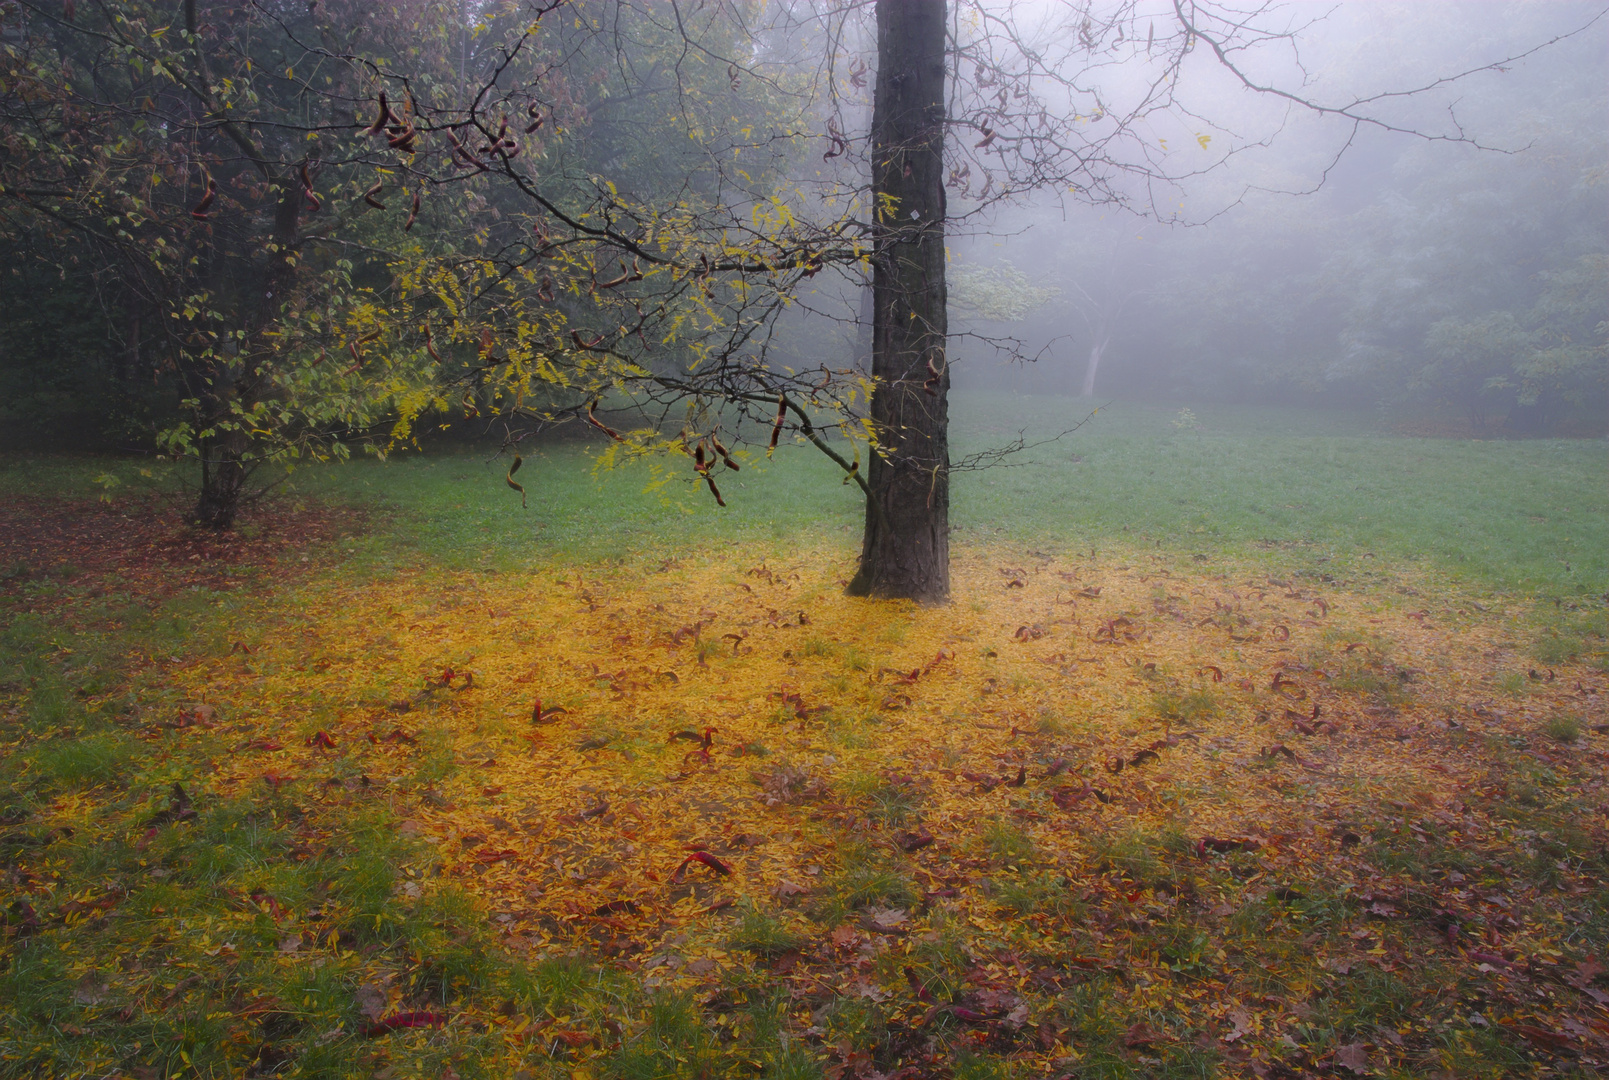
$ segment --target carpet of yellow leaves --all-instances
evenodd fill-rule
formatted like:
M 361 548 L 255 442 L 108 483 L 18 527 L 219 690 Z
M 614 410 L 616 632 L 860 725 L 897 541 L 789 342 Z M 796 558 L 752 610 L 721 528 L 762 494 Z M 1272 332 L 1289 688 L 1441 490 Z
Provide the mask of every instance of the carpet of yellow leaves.
M 323 583 L 258 642 L 176 673 L 189 695 L 253 732 L 209 785 L 221 796 L 267 785 L 334 808 L 386 799 L 410 835 L 435 848 L 434 864 L 408 869 L 411 895 L 454 880 L 480 894 L 512 951 L 541 955 L 581 948 L 609 957 L 651 986 L 704 987 L 762 959 L 804 1002 L 824 993 L 882 1002 L 893 1022 L 915 1030 L 947 1010 L 1049 1076 L 1077 1054 L 1022 996 L 1061 985 L 1036 956 L 1057 955 L 1059 969 L 1124 967 L 1131 1009 L 1184 1008 L 1226 1054 L 1289 1029 L 1302 978 L 1263 998 L 1247 997 L 1250 964 L 1210 943 L 1205 957 L 1133 932 L 1191 909 L 1222 920 L 1232 913 L 1206 880 L 1151 875 L 1123 838 L 1168 835 L 1179 858 L 1206 867 L 1234 864 L 1245 898 L 1328 878 L 1371 913 L 1362 930 L 1323 948 L 1328 971 L 1414 964 L 1399 926 L 1410 917 L 1445 930 L 1448 957 L 1548 965 L 1562 955 L 1556 929 L 1509 917 L 1510 934 L 1458 939 L 1457 923 L 1498 904 L 1493 883 L 1445 876 L 1441 921 L 1361 853 L 1383 829 L 1411 840 L 1423 821 L 1479 845 L 1467 802 L 1490 779 L 1495 745 L 1530 738 L 1533 756 L 1566 758 L 1604 798 L 1603 676 L 1586 669 L 1529 672 L 1499 618 L 1406 591 L 1384 596 L 1139 555 L 1097 561 L 974 548 L 956 554 L 954 603 L 932 609 L 844 597 L 842 553 L 806 552 L 768 564 L 737 546 L 642 564 L 563 568 L 527 574 L 421 571 L 370 584 Z M 1001 907 L 1000 880 L 1030 864 L 1061 868 L 1084 917 Z M 957 934 L 966 942 L 968 995 L 958 997 L 923 946 Z M 1587 725 L 1581 743 L 1536 745 L 1541 725 L 1565 713 Z M 1392 1057 L 1391 1038 L 1337 1049 L 1333 1064 Z M 763 914 L 776 936 L 745 947 L 741 929 Z M 1523 692 L 1499 694 L 1492 680 L 1505 669 L 1524 674 Z M 1132 1030 L 1127 1044 L 1143 1052 L 1153 1033 Z M 1566 873 L 1562 890 L 1591 885 Z

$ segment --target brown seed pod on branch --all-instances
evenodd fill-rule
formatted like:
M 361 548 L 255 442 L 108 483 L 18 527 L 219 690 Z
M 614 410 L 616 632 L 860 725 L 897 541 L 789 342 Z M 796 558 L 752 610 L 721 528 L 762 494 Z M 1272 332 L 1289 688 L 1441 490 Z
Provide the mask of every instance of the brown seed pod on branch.
M 210 208 L 216 197 L 216 183 L 204 165 L 197 165 L 201 170 L 204 183 L 204 193 L 200 201 L 190 212 L 193 219 L 203 221 L 208 218 Z
M 598 419 L 595 414 L 595 410 L 599 402 L 596 398 L 588 406 L 586 412 L 586 418 L 589 423 L 603 432 L 616 442 L 624 442 L 623 437 L 617 432 Z

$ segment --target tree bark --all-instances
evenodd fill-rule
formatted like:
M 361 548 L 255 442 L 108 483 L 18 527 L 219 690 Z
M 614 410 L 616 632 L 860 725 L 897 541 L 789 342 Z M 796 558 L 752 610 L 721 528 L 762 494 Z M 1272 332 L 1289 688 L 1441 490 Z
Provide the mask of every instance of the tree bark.
M 848 587 L 849 594 L 943 603 L 949 596 L 947 397 L 950 382 L 946 360 L 945 203 L 943 172 L 946 4 L 938 0 L 877 0 L 878 64 L 871 135 L 873 209 L 873 330 L 872 371 L 876 384 L 869 407 L 876 445 L 869 462 L 867 508 L 860 568 Z
M 299 180 L 288 172 L 278 180 L 279 194 L 272 237 L 259 268 L 247 277 L 256 293 L 255 303 L 245 302 L 245 337 L 235 358 L 214 355 L 203 400 L 206 412 L 201 425 L 218 433 L 200 442 L 201 484 L 194 515 L 197 525 L 222 532 L 233 528 L 250 476 L 259 462 L 251 455 L 253 440 L 234 411 L 236 406 L 248 412 L 258 401 L 261 390 L 260 367 L 271 358 L 274 344 L 264 338 L 294 282 L 303 195 Z

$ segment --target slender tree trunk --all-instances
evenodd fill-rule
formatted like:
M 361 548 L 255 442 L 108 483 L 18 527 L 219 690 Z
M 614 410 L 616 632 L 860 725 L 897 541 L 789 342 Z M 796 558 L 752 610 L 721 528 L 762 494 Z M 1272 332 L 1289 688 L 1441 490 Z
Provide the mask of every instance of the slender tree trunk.
M 939 0 L 877 0 L 878 64 L 871 137 L 874 213 L 872 375 L 878 380 L 869 406 L 877 443 L 869 462 L 867 508 L 860 568 L 848 588 L 849 594 L 943 602 L 949 595 L 947 400 L 948 386 L 943 171 L 946 4 Z
M 1097 373 L 1105 350 L 1109 343 L 1109 336 L 1098 336 L 1091 348 L 1089 354 L 1080 396 L 1087 397 L 1093 396 Z
M 250 275 L 257 294 L 255 304 L 247 306 L 245 336 L 235 356 L 215 356 L 203 398 L 207 411 L 201 426 L 217 433 L 199 443 L 202 469 L 200 491 L 194 514 L 197 525 L 220 531 L 232 529 L 253 468 L 252 439 L 233 412 L 236 404 L 247 412 L 258 402 L 261 388 L 257 350 L 273 350 L 273 343 L 263 341 L 263 331 L 272 325 L 293 284 L 303 196 L 299 180 L 288 174 L 279 181 L 280 193 L 275 217 L 274 242 L 256 274 Z

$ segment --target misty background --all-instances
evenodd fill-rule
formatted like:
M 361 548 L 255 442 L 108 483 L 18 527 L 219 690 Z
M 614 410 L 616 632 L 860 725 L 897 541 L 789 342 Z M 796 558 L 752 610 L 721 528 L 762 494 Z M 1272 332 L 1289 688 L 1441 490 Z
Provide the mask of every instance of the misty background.
M 1430 435 L 1603 435 L 1609 408 L 1609 183 L 1609 19 L 1500 69 L 1495 62 L 1579 29 L 1603 11 L 1600 3 L 1297 3 L 1284 8 L 1298 49 L 1255 59 L 1250 73 L 1328 104 L 1395 90 L 1419 93 L 1372 100 L 1364 111 L 1404 130 L 1360 126 L 1239 85 L 1208 56 L 1188 56 L 1179 76 L 1179 106 L 1147 118 L 1131 135 L 1146 147 L 1149 170 L 1105 178 L 1106 192 L 1042 190 L 1005 199 L 971 185 L 950 185 L 949 260 L 950 368 L 962 415 L 967 392 L 996 391 L 1098 402 L 1272 404 L 1376 413 Z M 116 307 L 116 275 L 85 269 L 73 276 L 29 260 L 30 236 L 18 234 L 11 273 L 0 284 L 0 426 L 11 440 L 142 450 L 176 407 L 179 392 Z M 765 362 L 797 369 L 869 367 L 867 288 L 855 270 L 831 269 L 810 281 L 772 331 Z M 653 124 L 638 132 L 595 103 L 597 113 L 565 151 L 577 177 L 620 168 L 650 185 L 664 180 L 656 166 L 633 165 L 636 140 L 660 153 Z M 793 36 L 753 42 L 808 67 L 829 44 L 802 22 Z M 1078 77 L 1111 101 L 1133 92 L 1138 68 L 1115 62 Z M 785 168 L 801 192 L 822 172 L 821 148 L 811 141 Z M 495 190 L 471 206 L 500 208 L 517 227 L 518 202 Z M 852 138 L 865 137 L 865 101 L 844 110 Z M 869 25 L 863 18 L 859 32 L 862 63 L 876 60 Z M 1035 5 L 1018 5 L 1021 25 L 1034 27 Z M 956 131 L 952 149 L 970 150 L 969 133 Z M 1438 86 L 1439 76 L 1476 73 Z
M 1513 64 L 1374 110 L 1403 128 L 1467 134 L 1477 145 L 1351 125 L 1230 85 L 1223 72 L 1205 63 L 1188 74 L 1183 103 L 1198 120 L 1154 132 L 1168 170 L 1190 169 L 1192 154 L 1206 162 L 1212 138 L 1261 143 L 1164 193 L 1134 190 L 1136 204 L 1151 201 L 1164 221 L 1054 193 L 1004 205 L 952 197 L 949 276 L 952 378 L 956 389 L 1167 403 L 1279 404 L 1378 412 L 1382 421 L 1409 421 L 1428 434 L 1603 434 L 1609 337 L 1608 28 L 1603 23 Z M 1293 18 L 1317 19 L 1299 35 L 1308 91 L 1320 101 L 1425 85 L 1437 77 L 1481 67 L 1586 24 L 1602 6 L 1589 3 L 1293 5 Z M 774 353 L 800 366 L 866 351 L 869 338 L 855 324 L 858 283 L 822 284 L 779 330 Z

